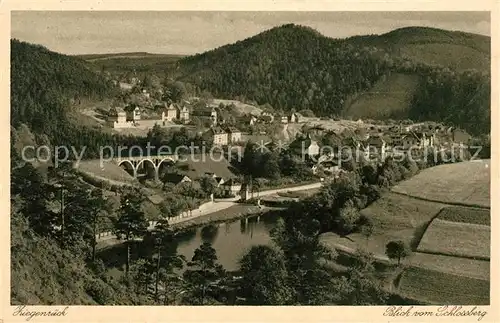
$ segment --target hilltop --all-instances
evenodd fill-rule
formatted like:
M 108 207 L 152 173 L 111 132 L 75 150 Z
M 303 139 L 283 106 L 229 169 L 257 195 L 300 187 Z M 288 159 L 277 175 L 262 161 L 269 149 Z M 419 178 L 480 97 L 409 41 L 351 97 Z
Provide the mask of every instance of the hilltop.
M 447 122 L 465 128 L 473 133 L 489 129 L 489 89 L 490 37 L 431 28 L 415 27 L 403 28 L 381 35 L 358 36 L 345 39 L 334 39 L 326 37 L 308 27 L 289 24 L 270 29 L 255 36 L 203 53 L 183 58 L 178 61 L 176 71 L 178 79 L 210 91 L 215 97 L 228 98 L 238 97 L 254 101 L 260 104 L 268 103 L 275 108 L 285 110 L 311 109 L 318 116 L 340 116 L 351 118 L 403 119 L 407 118 L 439 120 L 445 117 Z M 481 128 L 467 123 L 475 119 L 480 120 Z M 451 91 L 458 94 L 448 100 L 442 100 Z M 469 88 L 474 88 L 478 92 L 470 93 Z
M 26 125 L 34 135 L 36 143 L 50 146 L 62 145 L 79 149 L 86 147 L 86 157 L 98 156 L 99 146 L 110 145 L 116 146 L 123 138 L 83 124 L 80 120 L 74 118 L 79 104 L 98 102 L 114 97 L 117 93 L 117 88 L 103 75 L 94 71 L 91 64 L 82 59 L 53 52 L 42 46 L 31 44 L 13 39 L 11 45 L 11 129 L 19 129 L 22 125 Z

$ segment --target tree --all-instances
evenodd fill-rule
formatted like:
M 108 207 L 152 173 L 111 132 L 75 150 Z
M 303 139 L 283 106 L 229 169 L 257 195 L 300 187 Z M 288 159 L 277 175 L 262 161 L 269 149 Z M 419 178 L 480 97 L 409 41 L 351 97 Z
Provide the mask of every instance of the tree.
M 52 236 L 55 234 L 54 227 L 57 222 L 57 214 L 47 208 L 47 202 L 50 198 L 47 193 L 50 187 L 44 182 L 41 173 L 29 163 L 26 163 L 22 166 L 12 169 L 11 180 L 11 200 L 17 196 L 24 201 L 21 207 L 20 212 L 28 219 L 30 227 L 43 236 Z
M 390 241 L 386 246 L 386 255 L 391 259 L 397 259 L 398 261 L 398 265 L 400 265 L 401 258 L 404 258 L 410 255 L 411 250 L 405 242 L 401 240 L 397 240 L 395 241 Z
M 322 245 L 319 240 L 320 228 L 320 222 L 307 214 L 306 208 L 297 203 L 291 207 L 287 212 L 287 216 L 279 220 L 276 226 L 271 233 L 273 241 L 278 245 L 283 252 L 289 277 L 290 286 L 293 290 L 293 304 L 311 305 L 331 304 L 331 296 L 335 293 L 332 289 L 331 278 L 327 270 L 324 266 L 324 261 L 333 259 L 331 251 Z
M 159 303 L 160 297 L 159 285 L 163 282 L 164 298 L 168 297 L 167 291 L 169 282 L 172 282 L 181 278 L 175 273 L 175 270 L 182 269 L 185 261 L 185 257 L 177 253 L 177 245 L 174 232 L 170 227 L 167 220 L 161 220 L 157 222 L 152 233 L 152 240 L 154 243 L 154 249 L 156 253 L 155 266 L 155 301 Z
M 292 290 L 288 282 L 288 276 L 283 255 L 280 251 L 268 246 L 260 245 L 254 246 L 244 255 L 240 261 L 240 268 L 242 277 L 241 282 L 241 287 L 243 295 L 247 299 L 249 304 L 256 305 L 289 305 L 292 297 Z
M 181 81 L 177 81 L 173 83 L 168 84 L 164 92 L 169 96 L 164 99 L 169 100 L 170 100 L 174 102 L 179 102 L 184 98 L 187 93 L 184 83 L 180 82 Z
M 119 217 L 114 224 L 114 231 L 119 239 L 125 239 L 127 248 L 126 269 L 126 274 L 128 274 L 130 267 L 130 253 L 131 243 L 133 239 L 143 237 L 147 230 L 148 224 L 144 213 L 141 209 L 142 199 L 140 192 L 136 191 L 130 191 L 121 196 L 121 203 L 119 211 Z
M 216 295 L 218 282 L 225 274 L 225 273 L 221 265 L 217 263 L 217 258 L 216 251 L 209 242 L 204 242 L 200 247 L 196 249 L 192 258 L 188 265 L 189 269 L 185 271 L 183 276 L 187 286 L 186 286 L 191 292 L 191 296 L 198 299 L 201 305 L 205 304 L 207 298 L 207 294 Z
M 368 241 L 369 239 L 372 235 L 374 231 L 374 225 L 372 220 L 371 219 L 371 218 L 365 216 L 361 216 L 360 219 L 367 219 L 358 222 L 358 227 L 359 225 L 361 233 L 366 239 L 366 243 L 368 244 Z
M 200 180 L 200 185 L 203 192 L 208 196 L 212 196 L 214 193 L 217 187 L 217 183 L 215 179 L 213 177 L 207 176 L 203 176 Z
M 268 152 L 270 153 L 265 154 L 263 160 L 263 164 L 261 167 L 263 168 L 262 172 L 265 177 L 270 179 L 275 180 L 279 179 L 281 176 L 281 171 L 279 165 L 279 157 L 277 153 L 273 152 Z

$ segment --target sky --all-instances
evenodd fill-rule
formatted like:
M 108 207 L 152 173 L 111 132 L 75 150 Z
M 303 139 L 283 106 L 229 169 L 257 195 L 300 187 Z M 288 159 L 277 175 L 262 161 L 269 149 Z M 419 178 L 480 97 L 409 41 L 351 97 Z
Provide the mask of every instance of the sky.
M 195 54 L 250 37 L 273 27 L 288 23 L 294 23 L 311 27 L 328 37 L 339 38 L 365 34 L 381 34 L 398 28 L 410 26 L 424 26 L 490 35 L 490 12 L 262 12 L 233 12 L 227 11 L 211 12 L 133 11 L 17 11 L 13 11 L 11 18 L 11 37 L 43 45 L 51 50 L 66 54 L 92 54 L 130 52 L 143 52 L 173 54 Z

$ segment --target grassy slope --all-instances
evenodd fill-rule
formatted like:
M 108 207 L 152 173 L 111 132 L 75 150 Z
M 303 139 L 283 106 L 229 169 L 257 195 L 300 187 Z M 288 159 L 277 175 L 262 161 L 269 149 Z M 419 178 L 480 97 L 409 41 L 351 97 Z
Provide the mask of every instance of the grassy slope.
M 428 28 L 410 27 L 395 30 L 386 34 L 378 36 L 353 37 L 350 41 L 353 43 L 385 48 L 395 56 L 404 57 L 418 63 L 443 66 L 458 71 L 473 69 L 484 71 L 490 71 L 490 38 L 479 35 Z M 360 94 L 354 102 L 346 107 L 345 115 L 354 118 L 405 118 L 405 112 L 409 107 L 412 96 L 416 88 L 418 79 L 416 75 L 401 75 L 395 74 L 384 80 L 379 80 L 370 90 Z M 391 94 L 376 94 L 372 92 L 394 92 Z
M 428 202 L 389 192 L 368 207 L 362 210 L 361 214 L 368 216 L 374 221 L 374 231 L 368 240 L 365 237 L 358 233 L 351 234 L 347 237 L 341 237 L 333 233 L 328 233 L 322 234 L 322 241 L 331 246 L 342 245 L 354 249 L 361 248 L 382 256 L 385 254 L 385 245 L 392 240 L 403 240 L 415 249 L 417 246 L 428 224 L 439 212 L 445 206 L 444 204 Z
M 417 249 L 419 252 L 428 253 L 449 255 L 461 257 L 468 257 L 480 259 L 489 259 L 490 255 L 490 227 L 483 225 L 463 223 L 451 222 L 438 219 L 434 219 L 426 231 Z
M 135 179 L 121 167 L 113 163 L 103 161 L 103 168 L 101 168 L 99 160 L 91 160 L 89 161 L 81 161 L 78 170 L 86 173 L 92 175 L 96 176 L 99 178 L 104 178 L 109 180 L 131 184 L 136 183 Z
M 452 164 L 441 165 L 424 170 L 409 180 L 403 182 L 394 187 L 391 191 L 419 198 L 445 203 L 490 208 L 490 160 L 478 162 L 464 162 Z
M 439 203 L 435 203 L 417 200 L 412 198 L 391 193 L 388 193 L 367 208 L 361 211 L 361 213 L 373 219 L 375 229 L 368 243 L 370 251 L 385 254 L 385 245 L 392 240 L 402 240 L 413 246 L 417 245 L 421 235 L 429 222 L 440 210 L 444 205 Z M 365 237 L 353 235 L 352 239 L 356 239 L 363 241 Z
M 392 118 L 402 116 L 404 117 L 405 113 L 410 107 L 412 97 L 416 89 L 418 80 L 417 76 L 401 74 L 395 73 L 385 79 L 378 80 L 370 90 L 363 93 L 356 98 L 352 98 L 352 103 L 346 106 L 345 115 L 354 119 L 363 118 L 371 118 L 375 119 L 382 118 Z
M 408 44 L 401 48 L 401 54 L 416 62 L 432 65 L 436 65 L 445 66 L 451 69 L 461 71 L 471 69 L 476 69 L 486 71 L 490 69 L 490 61 L 489 56 L 484 53 L 473 48 L 462 45 L 450 44 L 435 43 L 431 44 Z

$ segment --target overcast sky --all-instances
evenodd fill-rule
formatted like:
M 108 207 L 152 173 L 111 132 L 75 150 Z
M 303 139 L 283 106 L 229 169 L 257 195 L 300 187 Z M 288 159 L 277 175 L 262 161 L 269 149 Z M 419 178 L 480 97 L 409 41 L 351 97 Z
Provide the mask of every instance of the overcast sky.
M 288 23 L 295 23 L 309 26 L 330 37 L 339 38 L 363 34 L 381 34 L 404 26 L 425 26 L 490 35 L 490 12 L 156 12 L 136 11 L 132 12 L 88 11 L 73 12 L 63 11 L 20 11 L 11 13 L 11 33 L 13 38 L 43 45 L 55 51 L 67 54 L 109 53 L 118 52 L 132 52 L 136 51 L 156 53 L 183 54 L 192 54 L 208 50 L 252 36 L 272 27 Z

